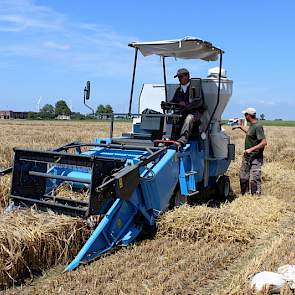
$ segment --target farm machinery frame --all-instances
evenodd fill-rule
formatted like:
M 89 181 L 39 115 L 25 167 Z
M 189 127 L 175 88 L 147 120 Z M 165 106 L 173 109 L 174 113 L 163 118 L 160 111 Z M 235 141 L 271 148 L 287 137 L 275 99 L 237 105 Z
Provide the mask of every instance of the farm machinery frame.
M 224 52 L 210 43 L 196 38 L 183 38 L 185 39 L 148 42 L 135 42 L 128 45 L 135 49 L 135 54 L 128 113 L 124 115 L 134 119 L 132 131 L 119 137 L 113 137 L 114 117 L 121 114 L 111 114 L 110 134 L 109 138 L 97 138 L 91 143 L 73 142 L 50 151 L 37 151 L 15 148 L 13 166 L 3 171 L 2 175 L 12 173 L 11 194 L 10 199 L 15 207 L 34 207 L 38 209 L 87 218 L 94 216 L 102 217 L 88 240 L 72 262 L 67 266 L 66 270 L 73 270 L 81 263 L 87 263 L 118 245 L 127 245 L 134 241 L 146 228 L 155 226 L 157 217 L 170 208 L 190 200 L 198 199 L 201 194 L 209 190 L 215 191 L 215 198 L 226 198 L 229 193 L 229 179 L 225 174 L 234 156 L 234 146 L 220 127 L 221 115 L 232 93 L 232 81 L 226 78 L 222 71 L 222 57 Z M 184 59 L 199 59 L 207 61 L 215 61 L 219 58 L 219 69 L 213 73 L 212 77 L 191 79 L 191 85 L 194 89 L 194 95 L 202 95 L 207 108 L 201 118 L 201 123 L 195 130 L 186 146 L 178 150 L 175 145 L 178 127 L 182 124 L 182 115 L 170 100 L 171 87 L 177 87 L 177 85 L 167 85 L 165 60 L 170 57 Z M 161 56 L 164 80 L 164 103 L 163 112 L 143 112 L 132 114 L 133 97 L 138 54 L 139 50 L 143 56 L 154 55 Z M 89 200 L 78 200 L 59 196 L 56 189 L 63 184 L 69 184 L 74 191 L 85 191 Z M 84 92 L 84 104 L 92 110 L 87 103 L 90 97 L 90 82 L 87 82 Z

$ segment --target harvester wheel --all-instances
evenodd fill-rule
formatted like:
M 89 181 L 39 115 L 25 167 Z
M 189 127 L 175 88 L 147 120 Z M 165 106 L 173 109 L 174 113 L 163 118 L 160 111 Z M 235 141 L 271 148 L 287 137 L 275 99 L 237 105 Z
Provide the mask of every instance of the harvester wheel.
M 230 194 L 230 180 L 228 176 L 223 175 L 221 176 L 220 176 L 217 182 L 216 190 L 218 197 L 219 200 L 224 200 L 228 198 Z

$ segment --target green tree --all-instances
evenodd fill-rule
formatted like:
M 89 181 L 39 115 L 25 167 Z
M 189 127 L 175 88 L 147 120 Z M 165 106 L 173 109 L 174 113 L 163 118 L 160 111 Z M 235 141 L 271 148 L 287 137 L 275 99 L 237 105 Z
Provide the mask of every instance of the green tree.
M 103 114 L 109 114 L 113 113 L 113 111 L 112 106 L 108 104 L 107 105 L 103 105 L 101 104 L 97 107 L 96 114 L 101 120 L 104 117 L 109 117 L 106 115 L 100 115 Z
M 105 106 L 101 104 L 97 107 L 96 113 L 97 115 L 101 113 L 105 113 Z
M 85 119 L 90 120 L 95 120 L 96 118 L 97 117 L 93 116 L 92 112 L 91 114 L 87 114 L 85 117 Z
M 85 115 L 84 115 L 79 112 L 72 112 L 71 115 L 71 119 L 74 120 L 81 120 L 85 119 Z
M 55 111 L 54 107 L 50 104 L 46 104 L 40 109 L 40 113 L 39 113 L 41 118 L 44 119 L 53 119 L 55 116 Z
M 39 118 L 37 117 L 40 117 L 39 113 L 35 112 L 29 112 L 28 115 L 28 119 L 31 120 L 35 120 Z
M 97 107 L 96 114 L 99 119 L 102 119 L 102 115 L 100 114 L 105 113 L 105 106 L 101 104 Z
M 64 100 L 60 100 L 56 102 L 55 107 L 55 115 L 57 116 L 61 115 L 65 115 L 67 116 L 71 115 L 71 111 L 67 104 Z
M 112 114 L 113 112 L 112 106 L 108 104 L 106 105 L 105 106 L 105 113 L 107 113 Z

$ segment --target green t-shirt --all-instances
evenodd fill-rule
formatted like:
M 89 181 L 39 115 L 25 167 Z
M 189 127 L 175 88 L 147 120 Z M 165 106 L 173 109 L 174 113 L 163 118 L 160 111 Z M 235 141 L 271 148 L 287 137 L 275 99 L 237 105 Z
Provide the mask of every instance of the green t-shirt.
M 255 122 L 257 123 L 251 124 L 251 122 L 245 139 L 245 149 L 248 149 L 257 145 L 263 140 L 261 139 L 265 139 L 265 136 L 263 127 L 259 121 Z M 263 153 L 264 148 L 256 151 L 250 154 L 254 155 L 262 155 Z

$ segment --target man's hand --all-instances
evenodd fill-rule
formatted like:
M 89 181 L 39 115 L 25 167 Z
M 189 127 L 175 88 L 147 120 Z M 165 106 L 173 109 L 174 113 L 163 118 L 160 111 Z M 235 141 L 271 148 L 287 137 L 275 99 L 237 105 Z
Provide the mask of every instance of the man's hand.
M 267 145 L 267 142 L 265 138 L 259 143 L 259 144 L 255 146 L 245 150 L 244 153 L 245 155 L 249 155 L 249 154 L 254 152 L 263 148 Z
M 184 101 L 180 101 L 179 104 L 180 105 L 184 107 L 185 106 L 186 106 L 185 102 Z
M 244 152 L 245 155 L 248 155 L 252 153 L 253 151 L 250 147 L 248 150 L 247 148 Z

